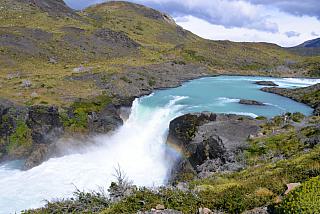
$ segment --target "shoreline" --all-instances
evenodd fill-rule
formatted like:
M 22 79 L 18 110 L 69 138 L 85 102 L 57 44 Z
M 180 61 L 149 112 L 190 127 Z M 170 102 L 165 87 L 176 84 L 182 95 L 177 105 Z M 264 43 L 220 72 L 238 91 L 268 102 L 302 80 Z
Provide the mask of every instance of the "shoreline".
M 154 88 L 150 90 L 151 91 L 146 94 L 143 94 L 132 97 L 129 97 L 130 100 L 132 98 L 131 104 L 129 105 L 120 105 L 119 108 L 124 107 L 132 107 L 132 104 L 135 99 L 144 97 L 145 96 L 149 96 L 149 95 L 158 91 L 176 88 L 183 86 L 185 84 L 194 80 L 196 80 L 204 78 L 208 78 L 224 76 L 245 77 L 245 76 L 250 77 L 260 77 L 277 78 L 281 79 L 290 78 L 298 79 L 315 80 L 319 80 L 320 82 L 320 78 L 302 77 L 282 77 L 272 76 L 254 75 L 234 74 L 208 74 L 210 75 L 205 75 L 187 79 L 176 85 L 165 87 Z M 278 94 L 274 93 L 272 93 L 281 96 L 286 97 L 302 104 L 304 104 L 312 108 L 314 108 L 312 106 L 308 105 L 308 104 L 292 98 Z M 287 89 L 286 88 L 282 88 L 278 86 L 273 88 Z M 259 90 L 262 90 L 262 88 L 272 88 L 270 87 L 263 87 Z M 307 87 L 302 87 L 300 88 L 305 88 L 310 86 L 305 86 Z M 267 93 L 271 93 L 273 92 L 269 92 L 263 91 Z

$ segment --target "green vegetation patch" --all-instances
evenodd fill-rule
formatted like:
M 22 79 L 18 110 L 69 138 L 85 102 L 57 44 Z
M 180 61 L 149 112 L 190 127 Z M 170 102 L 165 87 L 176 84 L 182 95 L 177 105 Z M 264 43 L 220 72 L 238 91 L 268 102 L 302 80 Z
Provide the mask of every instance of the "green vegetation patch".
M 270 137 L 260 138 L 255 140 L 251 140 L 249 149 L 247 151 L 250 155 L 262 158 L 264 158 L 266 155 L 271 158 L 276 156 L 283 155 L 287 157 L 289 157 L 294 154 L 295 154 L 303 149 L 303 142 L 302 144 L 294 131 L 289 131 L 289 132 L 277 134 Z
M 275 163 L 269 163 L 253 166 L 239 172 L 224 174 L 217 174 L 214 176 L 204 179 L 195 180 L 190 183 L 190 188 L 198 191 L 198 196 L 200 199 L 201 204 L 213 210 L 216 209 L 221 209 L 226 211 L 229 213 L 238 213 L 258 207 L 270 205 L 271 206 L 274 204 L 278 196 L 284 193 L 286 189 L 286 184 L 306 181 L 311 178 L 320 175 L 320 156 L 319 158 L 320 147 L 314 148 L 314 150 L 307 154 L 298 154 L 287 160 L 282 160 Z
M 143 188 L 136 191 L 132 195 L 113 205 L 108 209 L 103 212 L 104 214 L 123 213 L 136 213 L 139 211 L 149 211 L 157 206 L 157 204 L 163 204 L 166 209 L 174 209 L 180 211 L 184 213 L 195 213 L 199 207 L 199 200 L 196 195 L 189 192 L 183 192 L 178 190 L 174 190 L 163 188 L 157 191 L 153 191 Z
M 74 193 L 74 197 L 70 199 L 52 202 L 48 202 L 44 208 L 33 210 L 24 211 L 21 213 L 26 214 L 40 214 L 63 213 L 98 213 L 108 207 L 110 202 L 108 198 L 103 193 L 97 192 L 86 193 L 78 190 Z
M 72 116 L 68 115 L 68 111 L 64 111 L 60 112 L 60 116 L 62 121 L 64 125 L 64 127 L 68 127 L 71 131 L 82 131 L 87 129 L 88 127 L 88 114 L 94 112 L 99 112 L 105 107 L 109 104 L 110 104 L 112 100 L 113 99 L 108 96 L 104 95 L 100 95 L 100 96 L 94 98 L 90 100 L 88 100 L 82 99 L 78 101 L 73 103 L 71 106 L 72 112 L 71 111 Z
M 15 156 L 19 158 L 21 158 L 25 152 L 29 150 L 32 145 L 32 141 L 31 130 L 24 121 L 18 120 L 17 122 L 17 126 L 15 132 L 9 136 L 9 144 L 8 144 L 6 149 L 8 154 L 11 156 Z
M 299 187 L 291 192 L 285 197 L 283 201 L 277 208 L 277 212 L 280 213 L 297 214 L 304 213 L 309 214 L 320 213 L 320 177 L 315 177 L 305 182 Z

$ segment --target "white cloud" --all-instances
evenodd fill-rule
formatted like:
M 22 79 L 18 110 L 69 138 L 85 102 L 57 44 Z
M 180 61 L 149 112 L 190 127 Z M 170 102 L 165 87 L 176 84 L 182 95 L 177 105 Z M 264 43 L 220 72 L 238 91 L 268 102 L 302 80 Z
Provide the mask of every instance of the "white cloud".
M 227 28 L 238 27 L 244 27 L 250 29 L 254 29 L 271 32 L 273 33 L 278 32 L 278 28 L 277 24 L 268 20 L 268 16 L 264 15 L 264 7 L 259 5 L 255 5 L 245 1 L 241 0 L 233 1 L 235 0 L 183 0 L 130 0 L 133 2 L 144 4 L 169 13 L 174 16 L 180 16 L 191 15 L 195 17 L 203 19 L 212 24 L 222 25 Z
M 293 31 L 288 31 L 284 33 L 288 38 L 295 37 L 299 37 L 301 34 L 297 32 Z
M 294 46 L 319 36 L 320 32 L 316 31 L 320 26 L 319 15 L 320 17 L 320 0 L 218 0 L 127 0 L 132 2 L 142 4 L 167 13 L 175 17 L 178 24 L 191 31 L 205 38 L 212 39 L 255 42 L 270 42 L 278 44 L 282 46 Z M 104 2 L 106 0 L 66 0 L 67 3 L 75 8 L 79 9 L 94 3 Z
M 177 23 L 184 28 L 191 31 L 196 34 L 202 37 L 207 39 L 220 40 L 228 40 L 240 42 L 266 42 L 275 43 L 279 45 L 284 47 L 288 47 L 295 46 L 302 43 L 307 40 L 313 39 L 315 37 L 310 35 L 313 29 L 320 29 L 320 22 L 316 18 L 312 17 L 304 17 L 300 18 L 280 12 L 276 12 L 269 18 L 273 21 L 277 22 L 279 26 L 279 33 L 275 33 L 265 32 L 257 30 L 244 28 L 226 28 L 220 25 L 214 25 L 204 20 L 191 16 L 187 16 L 188 22 L 180 22 L 176 19 Z M 288 38 L 285 32 L 291 31 L 292 28 L 301 36 Z

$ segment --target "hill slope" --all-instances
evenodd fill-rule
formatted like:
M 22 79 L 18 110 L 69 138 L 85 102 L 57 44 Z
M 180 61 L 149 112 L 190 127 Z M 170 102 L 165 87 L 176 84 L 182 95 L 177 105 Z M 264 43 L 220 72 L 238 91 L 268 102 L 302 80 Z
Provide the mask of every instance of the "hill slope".
M 66 6 L 62 0 L 3 0 L 0 4 L 0 67 L 1 71 L 0 76 L 1 97 L 10 99 L 20 103 L 68 105 L 77 98 L 85 98 L 91 96 L 96 96 L 102 93 L 114 93 L 96 83 L 107 82 L 111 79 L 117 78 L 116 85 L 128 85 L 129 82 L 119 80 L 115 75 L 141 70 L 147 66 L 151 75 L 153 70 L 157 75 L 163 63 L 190 64 L 207 67 L 207 73 L 228 73 L 293 76 L 318 75 L 311 73 L 317 65 L 318 59 L 305 58 L 294 54 L 276 45 L 264 43 L 238 43 L 226 41 L 212 41 L 203 39 L 181 28 L 168 15 L 143 6 L 126 2 L 110 2 L 90 7 L 81 12 L 76 12 Z M 131 81 L 131 85 L 141 87 L 142 82 Z M 148 83 L 150 78 L 149 74 L 143 77 Z M 78 81 L 71 81 L 76 76 Z M 25 82 L 31 83 L 26 88 Z M 87 77 L 94 74 L 95 78 Z
M 298 47 L 313 48 L 320 48 L 320 38 L 315 38 L 317 39 L 310 40 L 305 42 L 298 46 Z
M 308 56 L 315 56 L 320 55 L 320 38 L 315 38 L 317 39 L 310 40 L 303 43 L 295 47 L 289 49 L 292 51 L 299 54 Z

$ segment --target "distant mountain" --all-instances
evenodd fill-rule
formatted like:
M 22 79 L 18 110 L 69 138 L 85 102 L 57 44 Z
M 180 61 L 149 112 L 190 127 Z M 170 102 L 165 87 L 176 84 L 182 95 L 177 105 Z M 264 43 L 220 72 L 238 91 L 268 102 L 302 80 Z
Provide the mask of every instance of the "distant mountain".
M 297 47 L 310 48 L 320 48 L 320 38 L 315 38 L 317 39 L 310 40 L 303 43 L 297 46 Z
M 300 55 L 311 56 L 319 56 L 320 54 L 320 38 L 315 38 L 317 39 L 310 40 L 303 43 L 297 46 L 290 48 L 289 49 L 289 50 L 294 52 Z

